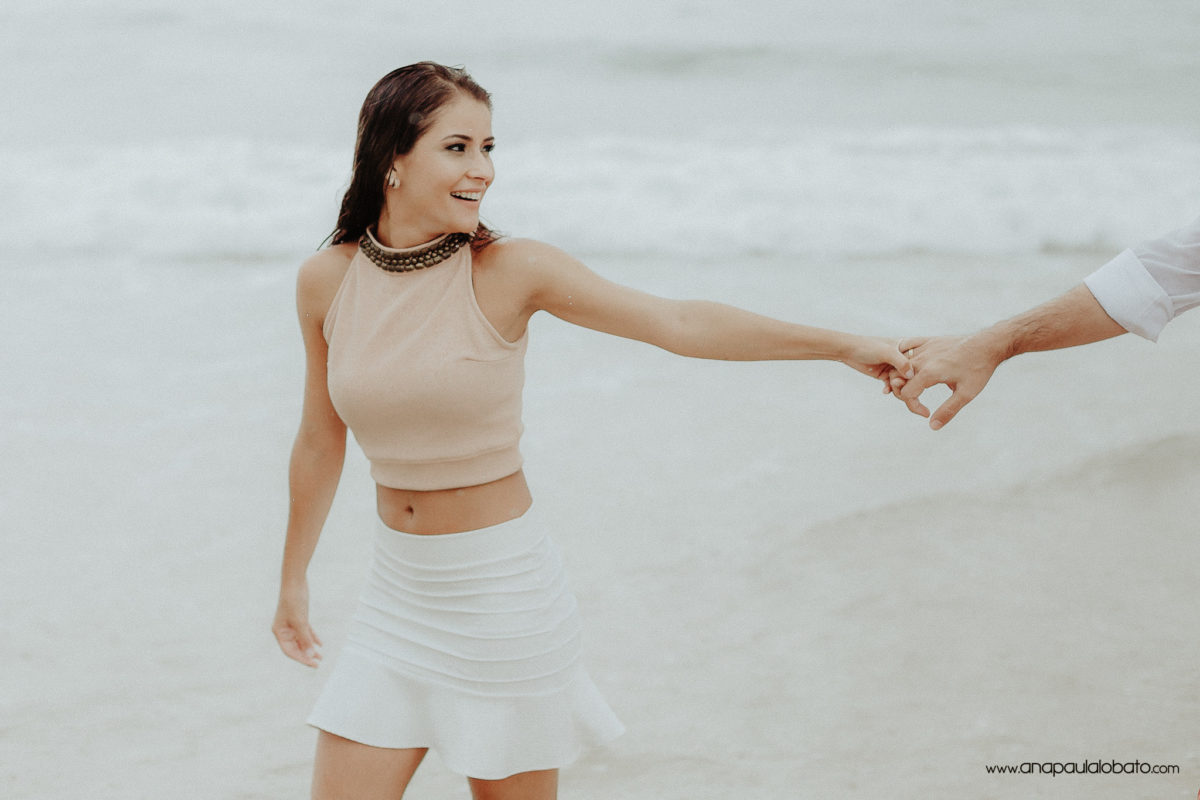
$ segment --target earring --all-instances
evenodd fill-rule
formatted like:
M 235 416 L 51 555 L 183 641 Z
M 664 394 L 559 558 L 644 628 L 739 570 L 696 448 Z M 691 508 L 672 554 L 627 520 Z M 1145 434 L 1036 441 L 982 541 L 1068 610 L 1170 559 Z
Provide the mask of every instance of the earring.
M 388 174 L 386 183 L 388 187 L 394 189 L 399 187 L 400 183 L 398 179 L 395 174 L 394 170 L 390 170 Z

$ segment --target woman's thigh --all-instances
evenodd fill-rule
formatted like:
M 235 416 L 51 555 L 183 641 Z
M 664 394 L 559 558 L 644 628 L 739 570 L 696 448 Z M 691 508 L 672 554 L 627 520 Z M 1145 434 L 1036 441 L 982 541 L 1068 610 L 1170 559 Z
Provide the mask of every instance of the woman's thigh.
M 312 787 L 312 800 L 343 800 L 348 797 L 357 800 L 399 800 L 428 749 L 393 749 L 372 747 L 322 731 L 318 735 Z
M 553 800 L 557 797 L 558 769 L 520 773 L 501 780 L 485 780 L 473 778 L 468 778 L 474 800 Z

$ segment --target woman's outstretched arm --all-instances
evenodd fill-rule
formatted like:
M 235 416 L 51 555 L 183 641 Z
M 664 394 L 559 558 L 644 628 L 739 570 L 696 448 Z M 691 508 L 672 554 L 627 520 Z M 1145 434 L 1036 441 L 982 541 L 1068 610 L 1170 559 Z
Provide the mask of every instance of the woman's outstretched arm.
M 519 240 L 505 243 L 506 258 L 520 261 L 522 280 L 527 282 L 528 314 L 541 309 L 568 322 L 615 335 L 646 342 L 683 356 L 724 360 L 833 360 L 843 362 L 878 379 L 890 368 L 906 373 L 910 365 L 892 340 L 850 334 L 827 329 L 786 322 L 721 303 L 704 300 L 670 300 L 607 281 L 559 249 L 538 242 Z

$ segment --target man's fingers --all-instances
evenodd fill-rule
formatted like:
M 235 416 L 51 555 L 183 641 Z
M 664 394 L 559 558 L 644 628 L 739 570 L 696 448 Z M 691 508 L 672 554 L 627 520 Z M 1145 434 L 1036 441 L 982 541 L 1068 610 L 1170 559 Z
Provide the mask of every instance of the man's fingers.
M 897 399 L 904 403 L 910 412 L 922 417 L 928 417 L 930 412 L 920 401 L 918 397 L 906 398 L 902 396 L 901 392 L 907 383 L 902 379 L 893 377 L 890 382 L 885 381 L 885 385 L 884 394 L 890 393 Z
M 896 396 L 903 401 L 910 412 L 922 417 L 930 417 L 930 410 L 920 402 L 918 398 L 913 398 L 905 399 L 900 395 Z
M 963 407 L 967 405 L 973 398 L 965 393 L 956 390 L 936 411 L 930 421 L 931 429 L 938 430 L 951 421 Z
M 911 400 L 916 400 L 922 393 L 926 389 L 940 382 L 935 375 L 918 371 L 916 375 L 905 384 L 899 391 L 897 396 L 906 403 Z

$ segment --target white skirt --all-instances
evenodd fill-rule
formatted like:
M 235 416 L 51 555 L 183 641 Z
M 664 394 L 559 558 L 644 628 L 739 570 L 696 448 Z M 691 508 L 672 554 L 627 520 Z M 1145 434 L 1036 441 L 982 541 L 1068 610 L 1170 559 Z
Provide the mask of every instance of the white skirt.
M 566 582 L 560 554 L 543 529 L 529 515 L 476 531 L 437 535 L 410 535 L 379 525 L 372 566 L 342 650 L 307 723 L 344 738 L 381 748 L 433 748 L 451 770 L 473 778 L 496 779 L 527 771 L 563 767 L 575 760 L 586 747 L 612 740 L 624 729 L 582 666 L 578 605 Z

